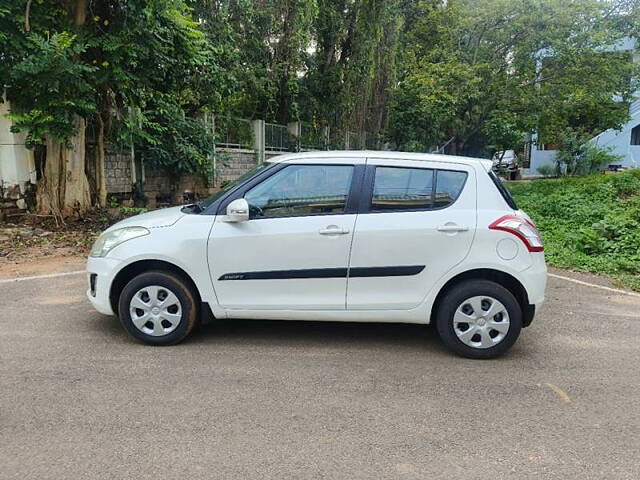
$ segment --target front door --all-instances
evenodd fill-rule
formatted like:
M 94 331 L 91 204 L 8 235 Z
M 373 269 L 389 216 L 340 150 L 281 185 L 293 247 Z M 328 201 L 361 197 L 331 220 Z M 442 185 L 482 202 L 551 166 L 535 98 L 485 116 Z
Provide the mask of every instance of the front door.
M 406 310 L 418 306 L 435 282 L 466 257 L 471 246 L 476 227 L 476 188 L 473 168 L 464 165 L 446 166 L 440 162 L 406 161 L 400 166 L 389 166 L 384 160 L 369 159 L 367 169 L 365 208 L 358 216 L 352 250 L 348 283 L 347 306 L 348 310 Z
M 241 195 L 246 199 L 250 208 L 250 220 L 237 223 L 226 223 L 223 216 L 217 216 L 211 232 L 208 247 L 209 266 L 220 306 L 229 309 L 254 310 L 344 310 L 348 261 L 356 215 L 348 207 L 354 172 L 354 165 L 338 164 L 288 164 Z

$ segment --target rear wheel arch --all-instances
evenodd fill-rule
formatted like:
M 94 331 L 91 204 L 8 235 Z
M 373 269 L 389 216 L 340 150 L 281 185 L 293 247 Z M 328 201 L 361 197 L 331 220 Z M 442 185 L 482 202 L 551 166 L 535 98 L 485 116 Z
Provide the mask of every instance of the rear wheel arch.
M 470 270 L 459 274 L 453 277 L 444 284 L 441 288 L 433 303 L 430 314 L 430 322 L 434 323 L 441 302 L 444 297 L 455 285 L 468 280 L 487 280 L 492 281 L 502 286 L 511 292 L 518 302 L 522 310 L 523 320 L 523 326 L 527 326 L 531 323 L 535 311 L 535 307 L 529 303 L 527 291 L 520 281 L 508 273 L 498 270 L 486 268 Z
M 109 298 L 112 309 L 117 315 L 118 311 L 119 298 L 121 293 L 128 282 L 139 274 L 151 271 L 159 271 L 171 273 L 177 275 L 189 288 L 194 296 L 195 301 L 201 304 L 202 300 L 200 293 L 195 283 L 186 271 L 174 264 L 166 261 L 158 260 L 139 260 L 126 266 L 118 272 L 112 281 L 109 294 Z

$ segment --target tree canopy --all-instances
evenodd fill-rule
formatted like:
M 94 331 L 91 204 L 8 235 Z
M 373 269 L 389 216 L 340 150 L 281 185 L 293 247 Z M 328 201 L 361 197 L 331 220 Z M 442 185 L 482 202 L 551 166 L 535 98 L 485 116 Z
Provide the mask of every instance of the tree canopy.
M 336 144 L 345 131 L 372 135 L 390 148 L 427 151 L 446 145 L 447 153 L 486 154 L 493 150 L 517 147 L 527 133 L 539 132 L 541 142 L 556 145 L 569 135 L 590 135 L 625 123 L 639 72 L 629 53 L 612 48 L 628 37 L 639 37 L 640 6 L 632 0 L 33 0 L 0 0 L 0 82 L 5 85 L 16 129 L 26 131 L 30 145 L 46 149 L 45 160 L 51 151 L 60 151 L 58 174 L 70 165 L 80 129 L 88 129 L 99 145 L 95 169 L 95 178 L 89 178 L 93 202 L 104 203 L 104 179 L 100 178 L 105 145 L 134 145 L 137 154 L 151 165 L 178 173 L 204 169 L 214 140 L 200 118 L 205 114 L 261 119 L 282 123 L 299 120 L 329 127 Z M 58 201 L 60 209 L 69 209 L 87 196 L 83 192 Z

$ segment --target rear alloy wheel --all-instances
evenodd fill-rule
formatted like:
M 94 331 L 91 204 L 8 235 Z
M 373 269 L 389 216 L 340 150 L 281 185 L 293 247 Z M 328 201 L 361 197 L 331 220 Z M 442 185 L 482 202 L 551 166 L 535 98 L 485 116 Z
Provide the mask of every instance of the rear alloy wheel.
M 501 302 L 489 296 L 475 296 L 463 301 L 456 310 L 453 319 L 453 326 L 458 339 L 470 347 L 484 349 L 492 347 L 503 341 L 508 332 L 510 324 L 507 310 Z
M 436 319 L 438 331 L 445 345 L 457 353 L 470 358 L 491 358 L 501 355 L 509 349 L 518 337 L 522 326 L 522 316 L 521 307 L 511 292 L 500 285 L 487 280 L 471 280 L 455 286 L 442 300 Z
M 185 283 L 180 277 L 168 272 L 152 271 L 137 276 L 127 284 L 120 295 L 119 306 L 119 314 L 121 322 L 127 331 L 143 342 L 154 345 L 168 345 L 178 343 L 188 335 L 195 325 L 197 316 L 197 306 L 193 294 Z

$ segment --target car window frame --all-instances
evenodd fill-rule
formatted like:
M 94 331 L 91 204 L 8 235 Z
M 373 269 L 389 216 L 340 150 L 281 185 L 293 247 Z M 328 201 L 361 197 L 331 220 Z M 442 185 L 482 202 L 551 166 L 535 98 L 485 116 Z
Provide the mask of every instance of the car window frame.
M 435 211 L 449 208 L 456 204 L 458 200 L 462 195 L 466 187 L 471 172 L 464 170 L 460 170 L 452 168 L 443 168 L 431 165 L 419 166 L 415 166 L 380 164 L 367 164 L 366 169 L 363 187 L 361 190 L 359 201 L 359 213 L 364 214 L 415 212 Z M 429 207 L 382 209 L 372 208 L 375 178 L 377 168 L 419 169 L 432 170 L 434 174 L 433 192 L 432 196 L 434 205 Z M 459 193 L 455 200 L 449 204 L 444 206 L 435 206 L 435 198 L 437 186 L 437 171 L 447 171 L 461 173 L 465 173 L 465 178 Z
M 220 203 L 216 213 L 219 215 L 226 215 L 226 209 L 229 204 L 236 199 L 243 198 L 247 192 L 277 173 L 286 168 L 292 166 L 347 166 L 353 168 L 353 173 L 351 179 L 351 184 L 348 189 L 344 212 L 323 212 L 311 214 L 299 215 L 286 215 L 271 217 L 257 217 L 251 218 L 247 221 L 262 220 L 269 220 L 287 218 L 296 218 L 356 214 L 358 210 L 358 193 L 361 188 L 365 172 L 365 165 L 350 162 L 330 163 L 326 163 L 318 159 L 318 161 L 308 162 L 297 162 L 277 163 L 277 168 L 269 169 L 268 174 L 262 175 L 251 180 L 242 185 Z
M 279 163 L 269 162 L 264 162 L 270 164 L 263 170 L 258 172 L 253 176 L 244 181 L 246 182 L 236 185 L 222 196 L 209 205 L 204 211 L 200 212 L 200 215 L 209 215 L 213 216 L 220 215 L 222 211 L 226 215 L 226 208 L 235 198 L 236 193 L 244 188 L 248 185 L 253 185 L 258 183 L 263 179 L 267 178 L 279 169 Z

